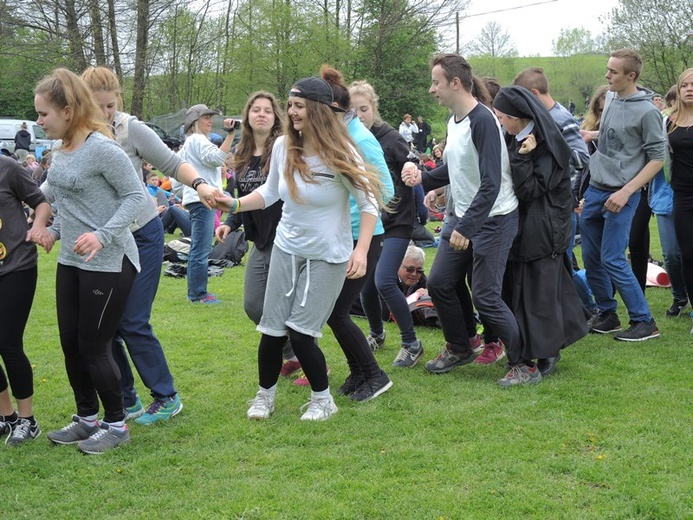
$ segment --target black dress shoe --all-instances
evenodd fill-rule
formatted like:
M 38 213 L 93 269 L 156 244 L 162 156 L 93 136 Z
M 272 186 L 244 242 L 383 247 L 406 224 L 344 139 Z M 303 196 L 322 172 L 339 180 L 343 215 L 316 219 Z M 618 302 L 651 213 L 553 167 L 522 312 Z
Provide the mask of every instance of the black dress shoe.
M 537 366 L 543 378 L 551 375 L 555 371 L 557 362 L 561 359 L 560 353 L 555 357 L 543 359 L 539 359 L 537 362 Z

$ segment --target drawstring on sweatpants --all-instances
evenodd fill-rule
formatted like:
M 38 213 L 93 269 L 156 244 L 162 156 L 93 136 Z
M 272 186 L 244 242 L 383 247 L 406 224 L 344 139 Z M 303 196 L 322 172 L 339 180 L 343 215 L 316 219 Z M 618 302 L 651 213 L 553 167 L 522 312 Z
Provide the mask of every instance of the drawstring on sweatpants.
M 302 300 L 300 306 L 305 308 L 305 306 L 310 285 L 310 259 L 306 259 L 306 269 L 307 273 L 306 280 L 306 284 Z M 292 277 L 291 288 L 289 292 L 284 295 L 287 297 L 291 296 L 296 286 L 297 276 L 297 272 L 296 259 L 295 255 L 291 255 L 292 263 Z

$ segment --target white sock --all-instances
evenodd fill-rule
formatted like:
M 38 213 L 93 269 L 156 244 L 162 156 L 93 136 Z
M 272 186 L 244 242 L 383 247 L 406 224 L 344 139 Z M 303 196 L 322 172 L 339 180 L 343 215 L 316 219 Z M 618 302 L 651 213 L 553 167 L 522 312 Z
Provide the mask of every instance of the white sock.
M 89 425 L 89 426 L 93 426 L 97 424 L 98 422 L 98 416 L 96 414 L 85 417 L 79 417 L 81 421 L 82 421 Z
M 116 421 L 118 422 L 107 423 L 105 423 L 109 425 L 109 427 L 119 431 L 121 431 L 125 430 L 125 422 L 123 421 Z
M 275 384 L 275 385 L 268 389 L 266 389 L 260 386 L 259 389 L 261 392 L 267 394 L 273 398 L 275 396 L 277 388 L 277 384 Z
M 329 387 L 327 389 L 318 392 L 314 391 L 311 392 L 311 399 L 318 399 L 327 398 L 331 396 L 330 392 Z

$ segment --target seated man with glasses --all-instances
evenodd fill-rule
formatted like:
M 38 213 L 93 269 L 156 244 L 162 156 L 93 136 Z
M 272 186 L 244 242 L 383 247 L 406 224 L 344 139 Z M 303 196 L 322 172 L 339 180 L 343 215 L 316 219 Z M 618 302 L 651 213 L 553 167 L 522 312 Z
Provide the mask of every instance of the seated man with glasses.
M 424 251 L 419 247 L 410 245 L 407 249 L 403 260 L 398 272 L 398 286 L 405 296 L 409 296 L 417 292 L 422 296 L 427 296 L 428 292 L 426 288 L 427 284 L 427 278 L 424 271 L 425 255 Z

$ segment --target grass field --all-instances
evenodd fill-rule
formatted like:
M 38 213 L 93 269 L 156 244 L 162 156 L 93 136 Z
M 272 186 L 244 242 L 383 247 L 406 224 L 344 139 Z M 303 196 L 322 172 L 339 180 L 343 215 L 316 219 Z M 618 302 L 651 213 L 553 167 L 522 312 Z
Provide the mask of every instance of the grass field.
M 607 336 L 590 336 L 565 350 L 557 374 L 534 387 L 502 389 L 494 383 L 504 372 L 502 365 L 461 367 L 444 376 L 429 375 L 421 364 L 409 371 L 390 367 L 398 349 L 396 329 L 388 323 L 389 340 L 375 355 L 394 381 L 394 388 L 374 401 L 360 404 L 338 397 L 339 414 L 323 424 L 300 422 L 299 408 L 307 399 L 309 390 L 280 380 L 274 416 L 262 423 L 246 420 L 247 403 L 257 386 L 256 351 L 259 337 L 242 310 L 243 267 L 228 268 L 222 277 L 210 279 L 210 288 L 224 304 L 205 307 L 186 302 L 184 280 L 162 278 L 152 321 L 164 346 L 185 408 L 181 414 L 168 423 L 148 427 L 131 424 L 132 443 L 102 456 L 83 456 L 72 446 L 51 447 L 45 432 L 65 425 L 75 410 L 59 344 L 54 301 L 55 252 L 40 256 L 40 282 L 26 336 L 26 349 L 35 368 L 36 414 L 45 433 L 36 441 L 14 449 L 1 445 L 0 518 L 96 518 L 371 519 L 455 519 L 538 518 L 561 519 L 693 519 L 692 438 L 693 412 L 691 319 L 664 319 L 671 297 L 665 289 L 648 289 L 647 295 L 663 337 L 639 344 L 620 343 Z M 347 376 L 345 359 L 328 330 L 320 343 L 330 364 L 333 393 Z M 419 329 L 428 360 L 436 355 L 444 342 L 438 329 Z M 427 266 L 435 251 L 429 248 Z M 145 402 L 146 388 L 138 387 Z

